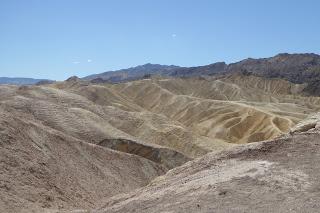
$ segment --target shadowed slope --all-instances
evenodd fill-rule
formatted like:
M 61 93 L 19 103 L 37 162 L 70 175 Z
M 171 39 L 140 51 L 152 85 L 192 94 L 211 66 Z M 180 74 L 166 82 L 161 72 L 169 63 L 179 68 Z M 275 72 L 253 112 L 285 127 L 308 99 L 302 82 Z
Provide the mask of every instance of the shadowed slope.
M 108 148 L 115 150 L 132 154 L 137 155 L 152 161 L 159 164 L 164 165 L 166 168 L 171 169 L 181 165 L 185 163 L 191 159 L 178 152 L 171 150 L 167 148 L 161 147 L 154 145 L 149 145 L 131 140 L 121 139 L 106 139 L 97 144 Z

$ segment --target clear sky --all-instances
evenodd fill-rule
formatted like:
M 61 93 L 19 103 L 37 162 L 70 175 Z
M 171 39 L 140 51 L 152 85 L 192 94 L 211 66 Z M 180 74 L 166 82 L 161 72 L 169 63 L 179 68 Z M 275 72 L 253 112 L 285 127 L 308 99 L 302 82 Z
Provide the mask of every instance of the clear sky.
M 185 66 L 204 65 L 219 61 L 233 62 L 250 57 L 256 58 L 272 56 L 281 52 L 307 52 L 320 53 L 320 0 L 161 0 L 0 0 L 0 76 L 46 78 L 62 80 L 74 75 L 81 76 L 129 67 L 147 63 L 170 64 Z

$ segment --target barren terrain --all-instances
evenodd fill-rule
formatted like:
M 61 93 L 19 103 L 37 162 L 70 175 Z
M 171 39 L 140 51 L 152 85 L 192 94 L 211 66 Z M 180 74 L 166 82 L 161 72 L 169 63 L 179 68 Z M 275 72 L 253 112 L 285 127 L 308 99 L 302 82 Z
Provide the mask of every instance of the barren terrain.
M 73 77 L 64 82 L 31 86 L 0 86 L 0 212 L 34 212 L 98 209 L 108 212 L 129 212 L 135 209 L 139 212 L 177 211 L 178 207 L 183 212 L 201 210 L 209 212 L 226 202 L 221 208 L 239 208 L 245 210 L 245 199 L 252 200 L 249 196 L 265 196 L 254 185 L 245 192 L 245 188 L 251 184 L 262 184 L 265 190 L 281 189 L 275 196 L 281 196 L 285 193 L 295 193 L 297 189 L 307 194 L 315 183 L 312 174 L 299 168 L 311 163 L 314 153 L 304 159 L 301 153 L 316 149 L 318 141 L 316 133 L 291 136 L 287 139 L 278 139 L 272 142 L 252 145 L 237 145 L 273 139 L 287 133 L 298 123 L 319 110 L 320 97 L 302 96 L 305 85 L 291 83 L 284 80 L 263 78 L 251 75 L 233 74 L 220 77 L 192 78 L 154 78 L 115 84 L 104 83 L 95 84 Z M 266 198 L 262 206 L 271 204 L 272 199 Z M 281 165 L 288 161 L 287 152 L 293 164 Z M 231 203 L 231 198 L 240 201 Z M 266 176 L 262 180 L 256 178 L 261 176 Z M 209 202 L 216 204 L 208 207 Z M 294 202 L 295 197 L 287 202 Z M 169 169 L 173 169 L 163 176 Z M 243 196 L 248 198 L 237 199 Z M 285 188 L 284 183 L 290 187 Z
M 243 145 L 215 154 L 211 153 L 170 171 L 165 175 L 155 179 L 147 186 L 126 194 L 122 194 L 106 200 L 104 205 L 99 208 L 96 212 L 206 212 L 319 212 L 320 190 L 320 183 L 318 179 L 320 171 L 319 162 L 320 128 L 320 117 L 318 116 L 316 122 L 304 123 L 292 133 L 275 140 L 256 143 L 248 145 Z

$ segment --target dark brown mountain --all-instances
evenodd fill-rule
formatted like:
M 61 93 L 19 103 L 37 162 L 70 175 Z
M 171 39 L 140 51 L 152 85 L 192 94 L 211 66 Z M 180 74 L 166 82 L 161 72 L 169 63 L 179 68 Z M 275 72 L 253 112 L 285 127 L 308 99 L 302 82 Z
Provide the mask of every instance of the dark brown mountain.
M 178 77 L 189 77 L 205 75 L 212 75 L 219 74 L 226 71 L 228 66 L 225 62 L 218 62 L 208 65 L 195 67 L 183 68 L 183 67 L 175 69 L 169 73 L 169 76 Z
M 228 65 L 226 72 L 236 72 L 243 71 L 259 75 L 260 76 L 270 78 L 279 78 L 287 80 L 294 83 L 307 83 L 319 78 L 320 76 L 320 56 L 316 54 L 289 54 L 285 53 L 283 54 L 279 54 L 275 56 L 270 58 L 254 59 L 249 58 L 239 62 Z
M 297 84 L 302 84 L 306 83 L 306 87 L 304 91 L 307 95 L 318 96 L 320 95 L 320 88 L 319 84 L 320 80 L 320 56 L 312 53 L 298 54 L 281 53 L 273 57 L 257 59 L 250 58 L 234 63 L 228 64 L 221 62 L 203 66 L 189 67 L 168 66 L 155 64 L 147 64 L 127 69 L 88 76 L 83 79 L 90 80 L 98 79 L 97 82 L 121 82 L 141 79 L 145 76 L 150 76 L 155 75 L 177 77 L 187 77 L 220 75 L 236 73 L 241 73 L 249 75 L 253 74 L 254 75 L 267 78 L 275 78 L 284 79 Z
M 153 64 L 148 63 L 143 65 L 138 66 L 126 69 L 123 69 L 115 71 L 108 71 L 100 74 L 96 74 L 88 76 L 83 78 L 85 80 L 92 80 L 99 79 L 106 80 L 112 82 L 119 82 L 138 79 L 143 77 L 144 76 L 149 74 L 154 75 L 168 75 L 173 70 L 180 68 L 180 67 L 172 65 L 170 66 L 165 65 Z

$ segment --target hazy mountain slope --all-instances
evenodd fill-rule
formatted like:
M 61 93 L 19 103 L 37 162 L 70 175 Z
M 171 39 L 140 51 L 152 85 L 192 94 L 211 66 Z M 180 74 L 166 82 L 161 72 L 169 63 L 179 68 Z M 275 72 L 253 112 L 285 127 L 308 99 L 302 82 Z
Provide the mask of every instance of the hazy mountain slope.
M 99 212 L 166 212 L 293 212 L 318 212 L 319 208 L 320 194 L 319 190 L 320 184 L 318 177 L 320 173 L 319 159 L 320 129 L 313 129 L 309 127 L 298 134 L 271 141 L 240 146 L 217 154 L 209 154 L 200 159 L 189 162 L 178 168 L 171 170 L 165 175 L 155 179 L 152 183 L 147 186 L 129 193 L 116 196 L 110 199 L 104 200 L 105 204 L 99 208 Z
M 25 78 L 12 78 L 4 77 L 0 77 L 0 84 L 5 84 L 22 85 L 31 85 L 36 84 L 43 81 L 50 82 L 52 81 L 45 79 L 41 79 Z
M 144 76 L 149 74 L 154 75 L 165 75 L 171 71 L 180 67 L 176 66 L 171 65 L 171 66 L 155 64 L 149 64 L 151 63 L 147 64 L 146 64 L 126 69 L 120 69 L 122 70 L 103 72 L 105 73 L 91 75 L 84 78 L 82 79 L 87 80 L 91 80 L 99 78 L 113 82 L 118 82 L 130 80 L 140 78 Z

